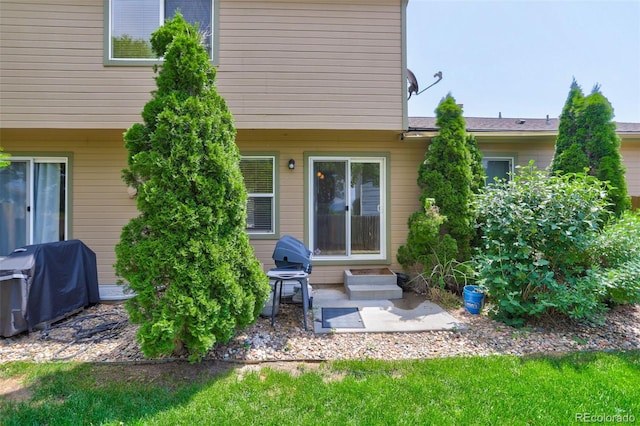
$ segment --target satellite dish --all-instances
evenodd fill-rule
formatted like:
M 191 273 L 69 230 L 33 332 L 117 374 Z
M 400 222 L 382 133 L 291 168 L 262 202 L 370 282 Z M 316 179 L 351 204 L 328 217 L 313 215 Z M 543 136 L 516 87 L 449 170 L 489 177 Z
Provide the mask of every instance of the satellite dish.
M 409 84 L 408 89 L 409 96 L 408 99 L 415 93 L 416 96 L 422 93 L 442 80 L 442 70 L 435 73 L 433 77 L 438 79 L 430 85 L 423 89 L 424 90 L 419 91 L 419 85 L 416 77 L 414 73 L 409 69 L 407 69 L 407 79 Z

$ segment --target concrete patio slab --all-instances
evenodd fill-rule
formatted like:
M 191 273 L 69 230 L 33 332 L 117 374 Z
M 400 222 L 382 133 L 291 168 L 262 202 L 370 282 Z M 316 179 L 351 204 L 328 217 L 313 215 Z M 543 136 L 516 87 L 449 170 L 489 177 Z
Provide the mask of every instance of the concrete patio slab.
M 405 292 L 402 299 L 388 300 L 350 300 L 343 287 L 335 286 L 313 289 L 313 323 L 315 333 L 358 333 L 381 332 L 411 332 L 462 329 L 467 327 L 438 305 L 428 300 L 424 296 L 409 292 Z M 357 307 L 364 323 L 365 328 L 322 328 L 322 307 L 338 308 L 343 307 Z
M 316 334 L 329 333 L 364 333 L 387 332 L 412 332 L 463 329 L 467 327 L 438 305 L 428 300 L 424 296 L 411 292 L 404 292 L 402 299 L 358 300 L 350 300 L 343 285 L 314 287 L 312 291 L 313 299 L 313 329 Z M 322 307 L 330 308 L 357 307 L 365 328 L 323 328 L 322 319 Z M 125 288 L 120 285 L 100 285 L 100 303 L 121 303 L 135 295 L 125 292 Z

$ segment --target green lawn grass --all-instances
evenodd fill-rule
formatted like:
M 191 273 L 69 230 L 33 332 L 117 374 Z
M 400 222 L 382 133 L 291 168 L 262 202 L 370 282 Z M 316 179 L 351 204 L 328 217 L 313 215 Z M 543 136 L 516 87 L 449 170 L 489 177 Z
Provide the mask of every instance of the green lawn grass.
M 178 364 L 168 373 L 163 365 L 146 365 L 144 370 L 127 364 L 33 363 L 9 363 L 0 365 L 0 378 L 14 377 L 22 381 L 29 393 L 29 398 L 18 403 L 9 398 L 0 401 L 0 425 L 75 425 L 79 424 L 118 425 L 322 425 L 553 425 L 573 424 L 579 419 L 640 422 L 640 351 L 625 352 L 579 352 L 561 356 L 518 357 L 511 356 L 467 357 L 390 362 L 371 360 L 330 362 L 315 368 L 300 364 L 291 372 L 265 367 L 256 371 L 241 371 L 231 363 L 226 370 L 213 373 L 204 365 Z

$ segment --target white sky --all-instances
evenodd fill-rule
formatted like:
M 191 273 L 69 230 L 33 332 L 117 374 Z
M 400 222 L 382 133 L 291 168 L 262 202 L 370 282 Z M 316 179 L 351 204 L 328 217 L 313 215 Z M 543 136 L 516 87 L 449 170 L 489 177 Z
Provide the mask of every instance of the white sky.
M 409 101 L 409 116 L 432 116 L 440 100 L 450 92 L 459 104 L 464 104 L 463 114 L 467 117 L 497 117 L 530 118 L 559 117 L 574 77 L 587 96 L 595 84 L 600 84 L 602 94 L 608 98 L 614 109 L 616 122 L 640 122 L 640 0 L 558 0 L 554 1 L 514 0 L 491 1 L 487 0 L 409 0 L 407 12 L 407 64 L 416 76 L 421 90 L 436 80 L 432 76 L 438 71 L 444 72 L 442 81 Z

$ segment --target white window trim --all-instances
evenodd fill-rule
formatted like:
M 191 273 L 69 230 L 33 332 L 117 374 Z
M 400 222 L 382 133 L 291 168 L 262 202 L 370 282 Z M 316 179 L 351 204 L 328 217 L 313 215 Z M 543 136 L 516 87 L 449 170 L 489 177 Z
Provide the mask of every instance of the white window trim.
M 163 58 L 114 58 L 111 56 L 112 48 L 112 42 L 111 31 L 112 25 L 111 0 L 103 0 L 104 4 L 103 11 L 104 21 L 103 62 L 105 66 L 149 66 L 163 63 Z M 216 65 L 218 58 L 218 30 L 219 26 L 218 17 L 218 6 L 219 0 L 210 0 L 212 3 L 211 12 L 212 10 L 211 22 L 212 30 L 211 39 L 212 55 L 211 62 Z M 164 0 L 158 0 L 160 4 L 160 18 L 159 27 L 164 23 Z

